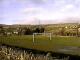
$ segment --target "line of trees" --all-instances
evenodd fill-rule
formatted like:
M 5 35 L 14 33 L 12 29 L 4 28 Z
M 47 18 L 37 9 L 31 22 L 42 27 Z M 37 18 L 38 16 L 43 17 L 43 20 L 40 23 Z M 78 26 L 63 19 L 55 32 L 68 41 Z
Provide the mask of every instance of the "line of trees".
M 43 33 L 45 29 L 43 27 L 39 28 L 38 27 L 34 29 L 28 28 L 26 28 L 24 32 L 24 35 L 30 35 L 34 33 Z
M 5 28 L 2 26 L 0 26 L 0 35 L 15 35 L 13 34 L 18 35 L 32 35 L 34 33 L 43 33 L 45 31 L 46 33 L 46 29 L 45 28 L 41 26 L 27 27 L 20 27 L 22 26 L 14 28 L 12 27 Z M 54 33 L 53 31 L 54 35 L 68 36 L 80 36 L 80 30 L 79 32 L 80 24 L 79 26 L 78 24 L 76 28 L 70 28 L 60 27 L 56 30 L 58 31 L 55 30 Z M 59 28 L 60 28 L 60 29 L 59 30 Z
M 34 33 L 43 33 L 45 29 L 43 28 L 45 27 L 37 27 L 33 28 L 25 27 L 20 27 L 17 29 L 16 27 L 15 29 L 13 28 L 8 27 L 10 28 L 3 28 L 3 26 L 0 26 L 0 35 L 15 35 L 13 34 L 20 35 L 30 35 Z

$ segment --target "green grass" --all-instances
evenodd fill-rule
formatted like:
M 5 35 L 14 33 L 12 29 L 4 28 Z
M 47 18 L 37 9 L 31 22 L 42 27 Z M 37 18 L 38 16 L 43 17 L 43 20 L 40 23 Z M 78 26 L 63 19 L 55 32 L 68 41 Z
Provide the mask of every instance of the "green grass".
M 33 42 L 32 35 L 23 35 L 21 36 L 0 36 L 0 42 L 4 43 L 5 44 L 16 46 L 23 47 L 24 48 L 28 48 L 40 50 L 48 51 L 59 52 L 58 50 L 62 48 L 64 48 L 68 46 L 80 47 L 80 37 L 64 37 L 56 36 L 54 37 L 53 35 L 52 40 L 49 40 L 49 37 L 43 36 L 36 36 L 34 44 Z M 68 55 L 68 53 L 72 54 L 76 54 L 80 55 L 80 51 L 78 50 L 79 51 L 65 52 L 63 53 L 67 53 Z

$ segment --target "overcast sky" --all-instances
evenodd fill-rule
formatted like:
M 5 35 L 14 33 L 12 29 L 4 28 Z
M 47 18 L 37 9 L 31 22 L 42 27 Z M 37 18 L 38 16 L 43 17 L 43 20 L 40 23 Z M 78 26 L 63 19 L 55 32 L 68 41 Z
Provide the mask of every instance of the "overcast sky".
M 40 19 L 40 23 L 46 23 L 44 24 L 49 23 L 53 23 L 66 22 L 68 21 L 69 23 L 70 19 L 72 19 L 71 21 L 73 22 L 73 21 L 77 22 L 75 21 L 79 22 L 80 16 L 80 0 L 0 0 L 0 23 L 3 24 L 35 24 L 39 22 Z M 71 18 L 74 18 L 76 19 L 74 21 L 74 19 Z

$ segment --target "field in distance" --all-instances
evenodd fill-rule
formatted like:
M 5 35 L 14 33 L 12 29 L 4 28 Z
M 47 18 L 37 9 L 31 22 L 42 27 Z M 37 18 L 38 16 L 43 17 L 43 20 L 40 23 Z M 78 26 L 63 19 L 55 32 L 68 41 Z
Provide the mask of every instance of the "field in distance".
M 0 42 L 4 44 L 15 46 L 26 48 L 34 49 L 46 51 L 59 52 L 61 52 L 67 54 L 80 55 L 80 37 L 75 37 L 61 36 L 52 36 L 52 40 L 50 40 L 48 36 L 41 36 L 43 35 L 39 36 L 41 35 L 35 37 L 35 39 L 33 43 L 33 39 L 32 35 L 23 35 L 19 36 L 15 35 L 16 36 L 0 36 Z

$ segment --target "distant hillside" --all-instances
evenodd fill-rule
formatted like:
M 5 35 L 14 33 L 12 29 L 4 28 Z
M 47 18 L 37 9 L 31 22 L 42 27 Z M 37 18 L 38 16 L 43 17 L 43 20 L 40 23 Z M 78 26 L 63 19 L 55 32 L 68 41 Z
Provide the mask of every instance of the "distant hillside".
M 40 25 L 40 26 L 44 27 L 46 31 L 53 31 L 54 30 L 55 31 L 60 29 L 58 28 L 64 27 L 68 27 L 68 29 L 71 28 L 73 28 L 77 26 L 79 24 L 75 23 L 60 23 L 58 24 L 43 24 L 45 25 L 41 24 Z M 6 25 L 2 24 L 4 25 L 0 24 L 0 26 L 2 26 L 6 28 L 6 27 L 13 28 L 17 28 L 21 27 L 19 28 L 27 27 L 31 28 L 31 29 L 39 25 L 26 25 L 27 24 L 23 25 L 18 24 L 10 25 Z

